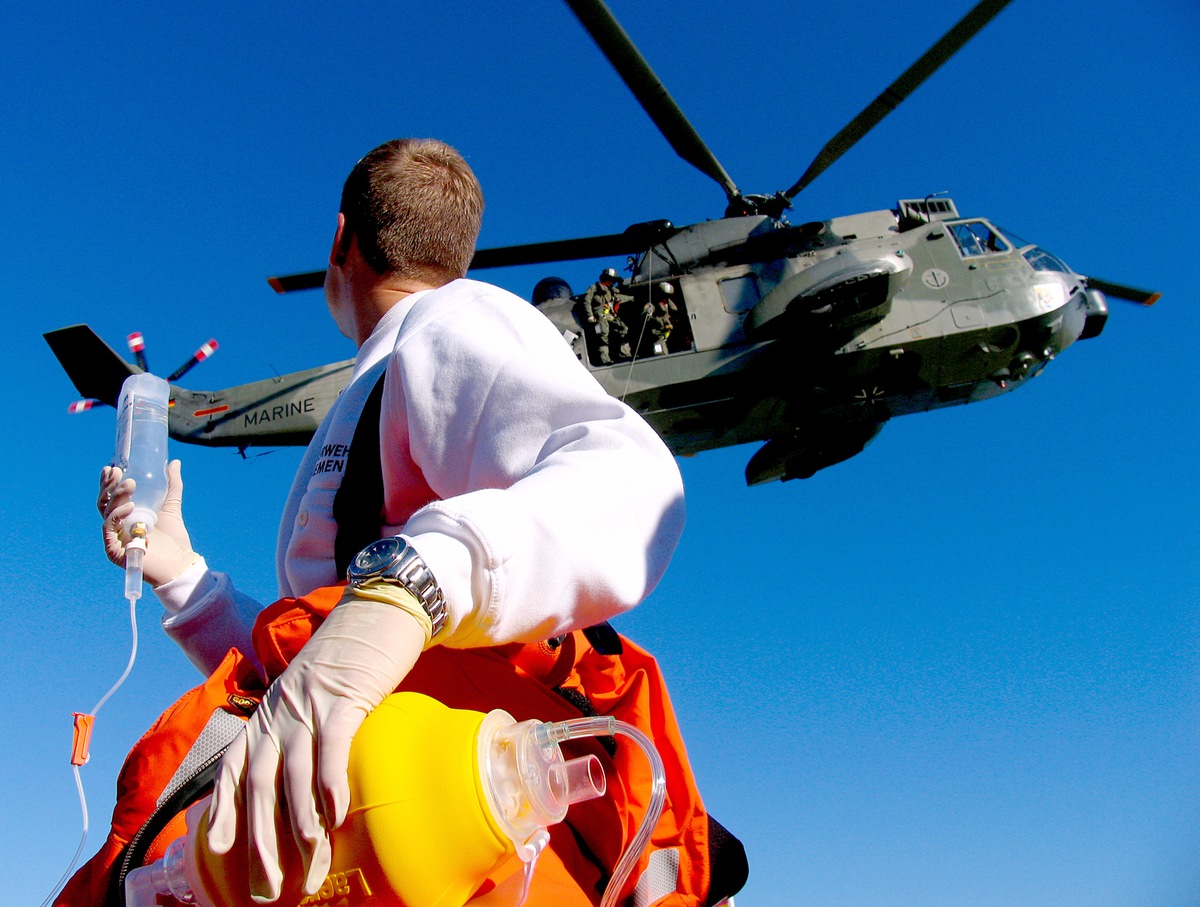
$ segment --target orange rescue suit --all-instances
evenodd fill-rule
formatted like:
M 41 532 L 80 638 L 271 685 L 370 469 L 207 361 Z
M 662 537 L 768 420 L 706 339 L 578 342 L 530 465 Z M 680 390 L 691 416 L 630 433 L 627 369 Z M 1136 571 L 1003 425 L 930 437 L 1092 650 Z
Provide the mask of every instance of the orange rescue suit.
M 520 720 L 558 721 L 585 713 L 609 715 L 639 727 L 652 738 L 664 762 L 667 782 L 666 805 L 648 847 L 631 876 L 621 897 L 628 898 L 657 851 L 663 851 L 643 885 L 658 876 L 651 903 L 665 907 L 699 907 L 735 893 L 745 881 L 746 867 L 742 845 L 707 815 L 696 786 L 662 675 L 654 658 L 622 636 L 617 654 L 601 654 L 579 630 L 558 643 L 517 644 L 481 649 L 429 648 L 398 689 L 424 693 L 453 708 L 483 711 L 500 708 Z M 117 877 L 124 854 L 215 709 L 246 717 L 266 692 L 256 670 L 234 649 L 215 672 L 164 712 L 130 752 L 119 775 L 111 829 L 101 850 L 76 873 L 54 903 L 60 907 L 124 904 Z M 630 743 L 586 739 L 565 743 L 568 756 L 592 751 L 602 762 L 609 783 L 606 796 L 571 806 L 565 822 L 551 828 L 551 843 L 538 861 L 527 903 L 531 907 L 583 907 L 598 904 L 612 869 L 636 831 L 650 797 L 651 774 L 642 752 Z M 254 631 L 254 646 L 269 678 L 278 676 L 342 597 L 342 586 L 321 588 L 304 597 L 283 599 L 262 611 Z M 475 907 L 515 903 L 522 883 L 519 873 L 484 881 L 470 903 Z M 145 848 L 140 864 L 160 858 L 168 845 L 185 831 L 181 812 Z M 662 867 L 678 864 L 673 891 L 662 886 Z

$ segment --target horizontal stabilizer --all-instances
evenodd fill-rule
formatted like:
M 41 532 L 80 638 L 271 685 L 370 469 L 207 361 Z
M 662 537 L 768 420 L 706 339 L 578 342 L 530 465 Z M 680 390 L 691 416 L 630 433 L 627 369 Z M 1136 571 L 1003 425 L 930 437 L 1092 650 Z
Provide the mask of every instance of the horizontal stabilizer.
M 128 363 L 86 325 L 78 324 L 45 333 L 45 339 L 81 396 L 94 399 L 115 407 L 122 385 L 126 378 L 141 371 Z

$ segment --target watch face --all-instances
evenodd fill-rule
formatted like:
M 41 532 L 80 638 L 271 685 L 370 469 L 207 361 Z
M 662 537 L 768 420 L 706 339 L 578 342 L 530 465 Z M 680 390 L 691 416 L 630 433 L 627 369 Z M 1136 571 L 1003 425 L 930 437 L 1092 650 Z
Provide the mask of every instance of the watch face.
M 374 542 L 364 548 L 356 555 L 351 564 L 349 572 L 351 576 L 360 578 L 372 576 L 380 573 L 390 566 L 403 554 L 407 547 L 407 543 L 403 539 L 396 537 L 388 537 Z

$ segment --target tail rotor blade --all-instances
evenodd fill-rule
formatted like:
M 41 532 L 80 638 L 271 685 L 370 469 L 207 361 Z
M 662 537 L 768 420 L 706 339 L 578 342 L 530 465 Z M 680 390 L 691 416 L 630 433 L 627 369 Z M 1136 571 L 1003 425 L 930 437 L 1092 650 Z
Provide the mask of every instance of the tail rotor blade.
M 145 372 L 149 372 L 145 350 L 145 344 L 143 336 L 140 332 L 132 332 L 127 337 L 127 344 L 130 351 L 135 356 L 138 366 Z
M 208 341 L 199 347 L 190 359 L 181 366 L 167 378 L 168 383 L 173 383 L 197 365 L 207 359 L 218 349 L 219 345 L 215 339 L 211 338 Z

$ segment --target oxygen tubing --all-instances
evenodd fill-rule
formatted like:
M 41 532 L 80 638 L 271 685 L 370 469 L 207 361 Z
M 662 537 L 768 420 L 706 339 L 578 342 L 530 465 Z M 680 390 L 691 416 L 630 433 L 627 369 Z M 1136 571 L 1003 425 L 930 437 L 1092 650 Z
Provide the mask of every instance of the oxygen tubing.
M 651 739 L 637 727 L 609 716 L 593 716 L 540 725 L 534 732 L 539 743 L 546 744 L 585 737 L 612 736 L 619 734 L 630 737 L 642 750 L 649 761 L 652 775 L 651 797 L 645 814 L 634 837 L 619 860 L 606 888 L 600 907 L 615 907 L 620 893 L 634 866 L 646 847 L 662 812 L 666 793 L 665 770 L 661 759 Z

